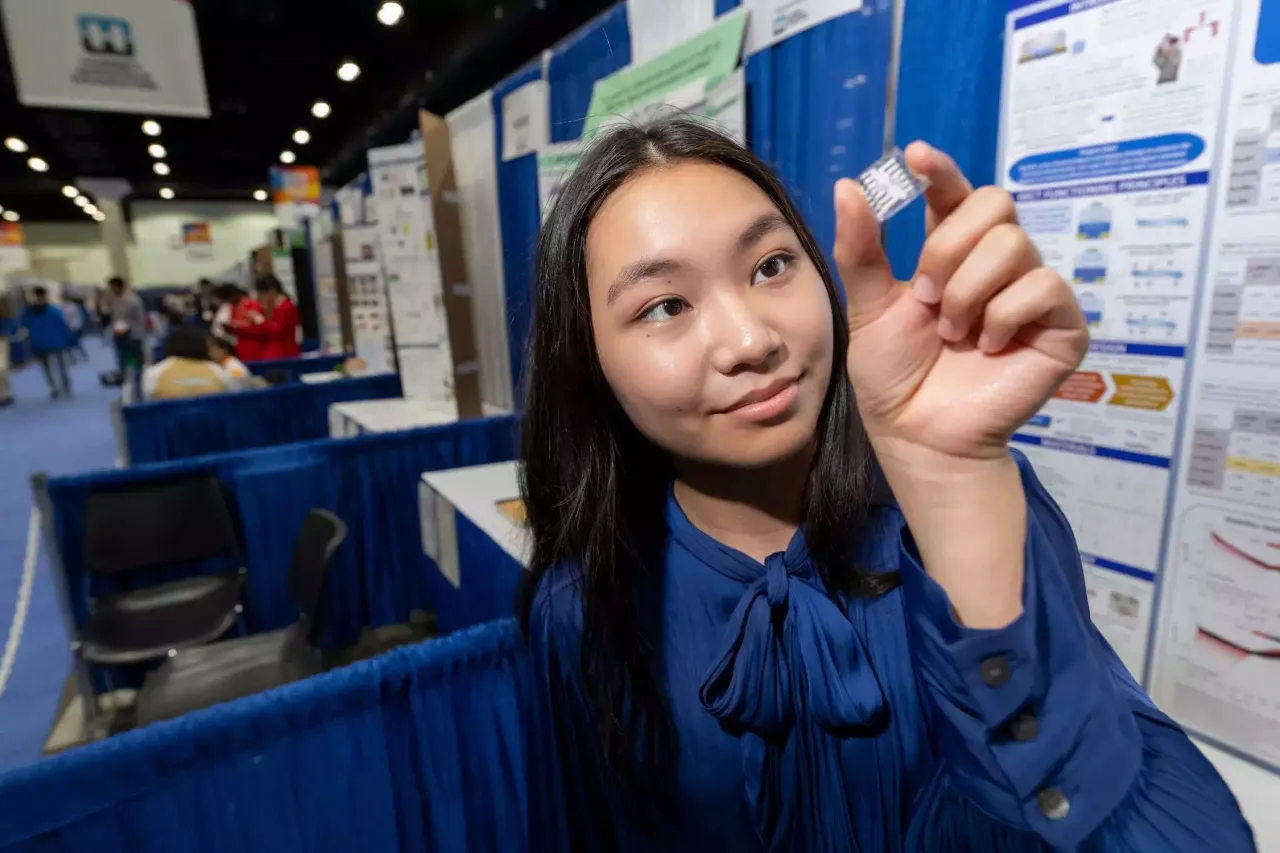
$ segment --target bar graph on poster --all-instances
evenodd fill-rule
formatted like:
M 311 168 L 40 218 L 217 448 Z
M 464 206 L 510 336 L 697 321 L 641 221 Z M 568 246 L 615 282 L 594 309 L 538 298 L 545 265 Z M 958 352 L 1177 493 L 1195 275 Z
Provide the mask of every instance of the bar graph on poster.
M 1014 436 L 1014 446 L 1027 453 L 1076 532 L 1093 620 L 1130 670 L 1177 721 L 1270 767 L 1280 767 L 1280 0 L 1100 0 L 1090 3 L 1011 0 L 1007 23 L 998 173 L 1044 260 L 1072 285 L 1091 330 L 1092 347 L 1080 368 Z

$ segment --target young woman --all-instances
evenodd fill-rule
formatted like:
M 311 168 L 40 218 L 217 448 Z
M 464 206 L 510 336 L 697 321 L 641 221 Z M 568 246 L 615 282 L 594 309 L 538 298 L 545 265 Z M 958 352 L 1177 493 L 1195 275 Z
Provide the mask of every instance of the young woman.
M 266 318 L 261 304 L 252 298 L 241 288 L 233 284 L 227 283 L 216 287 L 215 294 L 219 304 L 211 329 L 214 335 L 230 341 L 235 345 L 238 358 L 243 361 L 255 361 L 264 358 L 265 343 L 256 337 L 237 338 L 236 329 L 262 322 Z
M 750 152 L 692 122 L 616 131 L 595 146 L 565 186 L 540 238 L 524 441 L 524 495 L 534 540 L 531 595 L 522 614 L 557 738 L 570 835 L 590 849 L 1029 853 L 1047 849 L 1177 853 L 1252 850 L 1251 835 L 1229 790 L 1178 727 L 1152 706 L 1089 620 L 1080 562 L 1069 526 L 1024 459 L 1008 450 L 1009 437 L 1075 368 L 1087 348 L 1086 324 L 1068 285 L 1041 262 L 1006 192 L 972 188 L 946 155 L 919 142 L 907 150 L 910 165 L 929 179 L 927 237 L 912 283 L 895 281 L 880 247 L 878 224 L 852 181 L 838 183 L 835 255 L 849 304 L 845 312 L 820 248 L 776 178 Z
M 234 331 L 242 341 L 257 341 L 262 348 L 259 358 L 264 360 L 294 358 L 301 354 L 297 338 L 299 322 L 299 314 L 293 303 L 285 293 L 279 280 L 272 275 L 258 277 L 255 285 L 259 303 L 262 307 L 263 315 L 251 318 L 251 322 L 234 324 Z

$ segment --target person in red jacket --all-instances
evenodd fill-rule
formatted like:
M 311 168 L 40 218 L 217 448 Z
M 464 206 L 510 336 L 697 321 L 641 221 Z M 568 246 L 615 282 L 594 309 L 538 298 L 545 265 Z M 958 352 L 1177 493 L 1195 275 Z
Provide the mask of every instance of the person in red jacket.
M 241 288 L 234 284 L 226 283 L 216 288 L 215 293 L 219 306 L 212 324 L 212 333 L 235 344 L 236 356 L 243 362 L 263 360 L 264 341 L 256 338 L 238 336 L 237 329 L 265 320 L 265 313 L 262 305 L 252 298 Z
M 252 318 L 248 324 L 235 326 L 235 331 L 241 342 L 248 340 L 262 342 L 263 348 L 260 358 L 264 360 L 294 358 L 300 356 L 300 348 L 297 340 L 299 314 L 292 301 L 285 295 L 278 279 L 271 274 L 257 278 L 255 289 L 264 314 Z

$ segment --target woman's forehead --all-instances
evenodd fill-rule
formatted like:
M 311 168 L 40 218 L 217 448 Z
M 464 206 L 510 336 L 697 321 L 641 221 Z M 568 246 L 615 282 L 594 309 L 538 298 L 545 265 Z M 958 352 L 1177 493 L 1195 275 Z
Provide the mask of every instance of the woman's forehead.
M 590 225 L 587 243 L 588 269 L 602 273 L 634 262 L 638 258 L 691 258 L 725 253 L 733 248 L 742 232 L 763 215 L 778 211 L 772 201 L 751 179 L 728 167 L 693 161 L 647 170 L 628 180 L 603 203 Z

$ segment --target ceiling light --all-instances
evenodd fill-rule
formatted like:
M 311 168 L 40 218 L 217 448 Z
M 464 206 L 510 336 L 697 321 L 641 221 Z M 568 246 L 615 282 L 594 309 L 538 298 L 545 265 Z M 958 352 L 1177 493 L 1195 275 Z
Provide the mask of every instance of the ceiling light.
M 153 120 L 147 120 L 142 123 L 141 129 L 143 133 L 149 136 L 155 137 L 161 135 L 161 127 L 159 123 Z
M 153 158 L 162 159 L 167 156 L 167 152 L 164 146 L 158 143 L 153 143 L 148 146 L 147 151 Z
M 345 82 L 350 82 L 355 80 L 360 74 L 360 69 L 358 65 L 351 61 L 345 61 L 339 68 L 337 72 L 338 77 Z
M 167 163 L 161 161 L 153 163 L 153 171 L 158 175 L 165 176 L 169 175 L 171 170 Z
M 43 172 L 48 171 L 49 167 L 48 163 L 40 157 L 30 157 L 27 162 L 28 166 L 33 170 L 39 172 Z
M 169 200 L 173 199 L 175 194 L 173 190 L 168 187 L 164 187 L 159 190 L 159 196 L 163 199 Z
M 83 208 L 91 203 L 87 197 L 83 196 L 77 196 L 74 200 L 75 205 Z
M 268 196 L 267 192 L 262 189 L 258 189 L 253 192 L 253 198 L 257 201 L 262 202 L 267 200 Z
M 317 118 L 323 119 L 329 116 L 331 112 L 331 108 L 328 103 L 322 100 L 318 100 L 313 105 L 311 109 L 312 115 Z
M 298 129 L 293 133 L 292 138 L 297 144 L 307 144 L 310 140 L 311 137 L 308 131 L 304 129 Z
M 106 217 L 105 214 L 100 211 L 98 211 L 94 213 L 93 212 L 92 217 L 95 221 L 100 222 L 104 221 Z
M 9 137 L 5 139 L 5 147 L 11 151 L 18 153 L 25 153 L 28 149 L 28 145 L 21 139 L 14 137 Z
M 280 153 L 279 158 L 282 163 L 289 164 L 295 162 L 296 158 L 295 154 L 289 150 L 285 150 Z
M 15 222 L 19 221 L 20 217 L 16 211 L 10 210 L 6 210 L 1 215 L 5 221 L 11 222 Z
M 68 198 L 75 198 L 80 195 L 80 194 L 77 188 L 71 185 L 65 185 L 62 189 L 62 194 Z
M 404 15 L 404 9 L 402 5 L 394 0 L 387 0 L 381 6 L 377 13 L 377 18 L 383 25 L 392 26 L 398 23 Z

